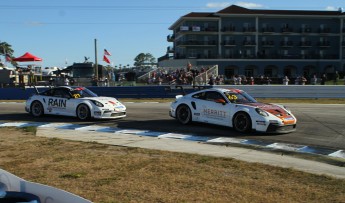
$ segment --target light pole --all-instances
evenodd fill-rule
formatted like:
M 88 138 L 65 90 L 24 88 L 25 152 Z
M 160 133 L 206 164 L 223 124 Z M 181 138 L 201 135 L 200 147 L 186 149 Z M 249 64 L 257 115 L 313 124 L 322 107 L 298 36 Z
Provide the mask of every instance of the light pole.
M 97 53 L 97 39 L 94 39 L 94 43 L 95 53 L 95 76 L 97 80 L 99 79 L 98 76 L 98 68 Z

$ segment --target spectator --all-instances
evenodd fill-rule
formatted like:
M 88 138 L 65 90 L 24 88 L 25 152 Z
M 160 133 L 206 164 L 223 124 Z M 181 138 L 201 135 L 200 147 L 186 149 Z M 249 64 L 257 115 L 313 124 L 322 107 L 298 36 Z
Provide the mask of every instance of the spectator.
M 307 80 L 303 75 L 300 80 L 301 85 L 305 85 L 307 81 Z
M 321 77 L 321 85 L 325 85 L 325 83 L 327 79 L 326 74 L 323 74 Z
M 271 81 L 271 79 L 267 76 L 265 80 L 266 84 L 269 85 L 270 85 Z
M 250 85 L 254 85 L 254 78 L 252 77 L 250 77 Z
M 70 82 L 67 76 L 65 76 L 64 79 L 64 84 L 65 86 L 69 86 L 69 82 Z
M 288 85 L 290 80 L 289 80 L 288 76 L 285 76 L 283 79 L 283 85 Z
M 209 80 L 208 84 L 212 86 L 213 84 L 214 86 L 214 79 L 212 75 L 209 79 Z
M 216 85 L 220 85 L 220 77 L 218 76 L 217 75 L 215 81 Z
M 317 78 L 315 74 L 314 74 L 312 79 L 311 77 L 311 83 L 312 85 L 316 85 L 317 83 Z
M 261 85 L 265 84 L 265 80 L 263 75 L 261 76 L 260 77 L 260 83 Z
M 299 75 L 295 80 L 295 85 L 299 85 L 301 80 L 301 77 Z
M 335 71 L 335 73 L 333 77 L 333 84 L 336 85 L 337 85 L 338 79 L 339 81 L 339 76 L 338 71 Z
M 242 80 L 241 76 L 238 75 L 236 78 L 236 83 L 237 85 L 241 85 L 242 84 Z

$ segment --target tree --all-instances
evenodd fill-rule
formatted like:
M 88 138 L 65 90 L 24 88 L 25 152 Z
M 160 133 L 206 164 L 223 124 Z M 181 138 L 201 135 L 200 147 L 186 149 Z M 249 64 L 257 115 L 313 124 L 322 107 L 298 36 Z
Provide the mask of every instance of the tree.
M 6 57 L 7 56 L 11 58 L 11 59 L 15 57 L 13 57 L 13 52 L 14 52 L 11 46 L 11 45 L 6 42 L 0 42 L 0 55 L 2 55 Z M 13 61 L 11 61 L 11 64 L 15 66 L 17 65 L 17 63 Z
M 134 62 L 135 60 L 134 66 L 140 67 L 143 66 L 148 65 L 152 65 L 156 63 L 156 60 L 154 56 L 153 58 L 153 55 L 149 53 L 141 53 L 135 57 Z

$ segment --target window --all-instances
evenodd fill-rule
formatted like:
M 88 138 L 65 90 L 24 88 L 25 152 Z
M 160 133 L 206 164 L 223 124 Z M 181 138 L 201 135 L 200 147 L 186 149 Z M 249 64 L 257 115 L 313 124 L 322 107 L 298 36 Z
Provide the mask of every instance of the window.
M 208 101 L 216 101 L 220 99 L 223 99 L 224 101 L 224 97 L 219 93 L 214 91 L 207 91 L 205 95 L 205 99 Z
M 69 98 L 72 96 L 70 95 L 68 90 L 64 89 L 55 89 L 52 96 L 56 97 Z
M 270 77 L 272 77 L 272 69 L 270 68 L 265 68 L 264 71 L 264 75 Z
M 227 78 L 231 78 L 234 74 L 234 68 L 225 68 L 225 70 L 224 74 Z

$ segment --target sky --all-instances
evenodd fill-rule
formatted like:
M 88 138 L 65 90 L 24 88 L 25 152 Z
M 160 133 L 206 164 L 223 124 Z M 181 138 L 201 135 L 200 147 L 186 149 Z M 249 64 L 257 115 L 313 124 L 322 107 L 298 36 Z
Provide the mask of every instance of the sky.
M 95 62 L 95 39 L 97 46 L 97 58 L 99 64 L 108 65 L 103 60 L 104 48 L 112 55 L 108 57 L 112 66 L 133 66 L 134 58 L 141 53 L 150 53 L 157 59 L 166 54 L 167 46 L 172 46 L 172 42 L 167 42 L 167 36 L 173 33 L 168 28 L 182 16 L 192 12 L 216 12 L 231 5 L 236 5 L 251 9 L 307 10 L 337 10 L 345 7 L 345 0 L 250 0 L 246 1 L 204 0 L 94 0 L 16 0 L 8 1 L 2 0 L 0 4 L 0 41 L 9 43 L 14 51 L 14 57 L 22 56 L 27 51 L 43 60 L 40 64 L 44 67 L 63 67 L 71 65 L 75 62 L 84 62 L 84 57 L 90 57 L 89 61 Z

